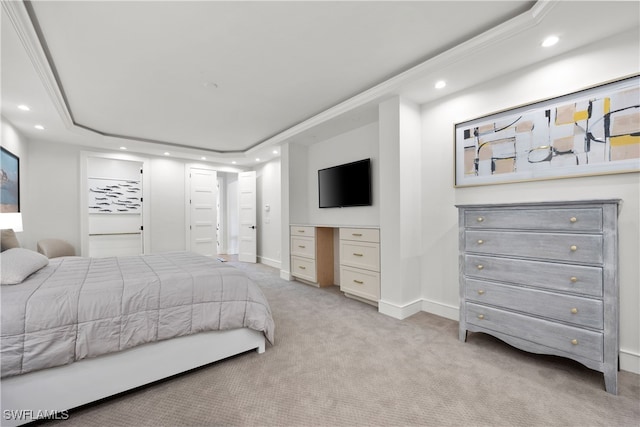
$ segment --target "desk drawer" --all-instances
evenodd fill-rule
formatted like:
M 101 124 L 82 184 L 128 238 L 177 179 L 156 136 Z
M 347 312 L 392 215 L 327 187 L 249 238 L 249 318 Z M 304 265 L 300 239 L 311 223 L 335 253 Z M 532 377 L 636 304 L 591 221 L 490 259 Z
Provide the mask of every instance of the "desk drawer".
M 599 329 L 603 329 L 603 305 L 601 300 L 559 294 L 509 285 L 505 285 L 471 279 L 467 279 L 465 294 L 467 300 L 499 307 L 505 307 L 511 310 L 548 318 L 578 325 Z
M 340 265 L 345 265 L 358 268 L 362 268 L 373 271 L 380 271 L 379 244 L 375 243 L 359 242 L 340 240 Z
M 369 242 L 379 243 L 380 241 L 379 229 L 373 228 L 340 228 L 339 233 L 339 238 L 342 240 L 347 240 Z
M 296 236 L 315 237 L 315 227 L 311 226 L 290 226 L 290 232 L 291 236 Z
M 316 274 L 316 260 L 294 256 L 291 259 L 291 274 L 296 277 L 307 280 L 312 282 L 316 282 L 317 275 Z
M 554 260 L 595 264 L 601 264 L 603 260 L 602 250 L 603 244 L 602 235 L 522 232 L 466 230 L 465 235 L 465 250 L 468 252 Z
M 464 274 L 468 277 L 478 278 L 524 285 L 556 291 L 560 291 L 595 297 L 603 297 L 603 271 L 601 267 L 582 266 L 548 262 L 519 260 L 515 259 L 476 255 L 464 255 Z
M 380 298 L 380 277 L 379 273 L 363 270 L 346 267 L 340 267 L 340 290 L 363 298 L 377 302 Z
M 572 354 L 600 362 L 603 360 L 603 334 L 528 316 L 472 303 L 465 303 L 466 322 L 486 329 L 495 331 Z
M 599 232 L 602 228 L 602 210 L 598 208 L 555 208 L 551 209 L 539 209 L 487 210 L 477 209 L 465 211 L 465 226 L 471 228 L 481 228 L 543 230 L 556 230 L 590 232 Z
M 291 236 L 291 255 L 304 257 L 309 258 L 315 258 L 315 238 L 305 237 Z

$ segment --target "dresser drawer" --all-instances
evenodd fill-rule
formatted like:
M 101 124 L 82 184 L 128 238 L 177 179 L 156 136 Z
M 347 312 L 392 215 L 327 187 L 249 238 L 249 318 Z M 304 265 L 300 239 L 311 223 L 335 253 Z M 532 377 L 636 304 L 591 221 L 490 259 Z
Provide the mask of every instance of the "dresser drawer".
M 602 297 L 603 293 L 603 271 L 601 267 L 594 267 L 555 263 L 476 255 L 465 255 L 463 269 L 466 276 L 524 285 L 556 291 L 568 292 L 587 296 Z
M 291 236 L 291 255 L 304 257 L 311 258 L 315 258 L 315 238 L 305 237 Z
M 293 276 L 313 282 L 316 282 L 316 264 L 315 260 L 311 259 L 292 256 L 291 259 L 291 273 Z
M 357 242 L 344 240 L 340 240 L 340 265 L 343 265 L 375 271 L 380 271 L 379 247 L 379 243 Z
M 554 208 L 550 209 L 539 209 L 485 210 L 481 209 L 475 210 L 466 210 L 464 218 L 466 227 L 471 228 L 523 229 L 538 230 L 556 230 L 598 232 L 602 229 L 602 210 L 598 208 Z
M 602 235 L 578 234 L 545 233 L 498 231 L 466 230 L 465 235 L 465 250 L 469 252 L 544 259 L 592 264 L 601 264 L 603 260 L 602 250 L 603 244 Z
M 315 237 L 315 227 L 311 226 L 290 226 L 290 232 L 291 236 L 298 236 Z
M 503 310 L 471 303 L 465 303 L 466 322 L 484 328 L 559 350 L 571 354 L 599 362 L 603 361 L 603 334 L 601 333 L 578 328 Z
M 379 233 L 379 229 L 371 228 L 340 228 L 339 233 L 339 238 L 342 240 L 347 240 L 369 242 L 379 243 L 380 239 Z
M 380 277 L 379 273 L 346 267 L 340 267 L 340 290 L 343 292 L 348 293 L 377 302 L 380 298 Z
M 543 291 L 493 283 L 471 279 L 467 279 L 465 294 L 467 300 L 499 307 L 506 307 L 511 310 L 548 318 L 578 325 L 599 329 L 603 329 L 603 305 L 601 300 L 584 298 L 575 296 L 561 295 Z

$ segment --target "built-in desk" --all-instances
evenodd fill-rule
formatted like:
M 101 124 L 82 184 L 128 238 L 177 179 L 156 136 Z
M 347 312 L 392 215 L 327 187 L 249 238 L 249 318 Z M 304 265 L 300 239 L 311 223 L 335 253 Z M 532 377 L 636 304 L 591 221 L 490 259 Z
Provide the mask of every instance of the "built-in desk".
M 380 234 L 378 228 L 364 227 L 335 227 L 300 225 L 290 225 L 290 236 L 291 274 L 297 280 L 310 285 L 321 287 L 338 284 L 342 292 L 347 296 L 376 306 L 380 298 Z M 338 232 L 339 245 L 337 246 L 338 254 L 334 250 L 334 231 Z M 339 278 L 335 277 L 334 273 L 336 261 L 339 265 Z

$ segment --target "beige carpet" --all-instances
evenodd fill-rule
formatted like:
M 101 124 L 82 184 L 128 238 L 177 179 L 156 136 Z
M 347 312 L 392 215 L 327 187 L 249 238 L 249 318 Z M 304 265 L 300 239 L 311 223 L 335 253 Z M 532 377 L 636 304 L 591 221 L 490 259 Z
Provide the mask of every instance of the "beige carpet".
M 261 355 L 251 352 L 70 412 L 70 420 L 50 422 L 46 425 L 90 426 L 420 426 L 640 426 L 640 376 L 622 371 L 619 376 L 619 396 L 605 393 L 602 375 L 575 362 L 556 357 L 535 355 L 517 350 L 490 336 L 470 333 L 467 343 L 458 342 L 457 322 L 422 312 L 402 321 L 379 314 L 375 308 L 342 296 L 336 288 L 318 289 L 300 283 L 281 280 L 276 270 L 262 265 L 247 265 L 231 262 L 255 278 L 270 301 L 276 324 L 276 344 Z

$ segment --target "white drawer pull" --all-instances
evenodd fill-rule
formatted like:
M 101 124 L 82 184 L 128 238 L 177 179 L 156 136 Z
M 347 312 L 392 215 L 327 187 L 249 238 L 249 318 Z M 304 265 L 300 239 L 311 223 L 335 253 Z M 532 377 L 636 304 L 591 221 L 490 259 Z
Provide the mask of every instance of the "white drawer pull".
M 576 308 L 572 308 L 571 311 L 572 314 L 576 314 L 578 313 L 578 309 Z
M 480 295 L 482 295 L 486 292 L 483 290 L 479 290 L 476 292 Z
M 477 220 L 477 222 L 483 222 L 484 220 L 484 218 L 482 217 L 478 217 Z
M 364 282 L 359 280 L 354 279 L 353 282 L 359 284 L 364 284 Z
M 477 265 L 477 269 L 480 270 L 481 270 L 485 267 L 482 265 Z
M 576 339 L 572 339 L 571 342 L 572 345 L 578 345 L 578 340 Z
M 484 319 L 484 315 L 483 314 L 479 314 L 477 317 L 478 317 L 478 319 L 482 320 Z
M 576 250 L 577 252 L 578 247 L 576 245 L 572 245 L 570 248 L 570 250 L 575 252 Z
M 570 280 L 572 283 L 576 283 L 578 280 L 578 278 L 574 276 L 573 275 L 570 279 Z
M 364 255 L 361 253 L 353 253 L 354 256 L 362 257 Z
M 481 239 L 479 239 L 478 241 L 477 239 L 477 244 L 480 245 L 484 243 L 485 242 Z
M 352 236 L 359 237 L 363 236 L 362 235 L 362 233 L 352 233 Z
M 575 217 L 571 217 L 570 220 L 571 223 L 573 223 L 577 222 L 577 218 Z

